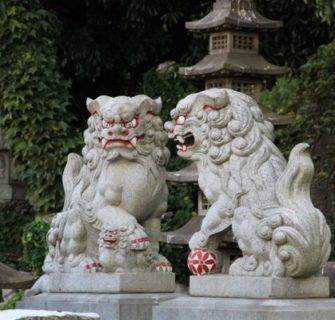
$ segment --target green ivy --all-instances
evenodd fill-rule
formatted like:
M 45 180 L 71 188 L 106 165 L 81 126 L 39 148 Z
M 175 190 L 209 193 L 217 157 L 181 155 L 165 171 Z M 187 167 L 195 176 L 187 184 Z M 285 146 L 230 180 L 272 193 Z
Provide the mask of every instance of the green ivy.
M 19 257 L 21 256 L 23 248 L 22 246 L 21 239 L 23 232 L 24 225 L 29 222 L 33 220 L 34 216 L 34 212 L 32 208 L 29 204 L 30 203 L 24 202 L 13 201 L 8 203 L 4 203 L 0 205 L 0 261 L 16 268 L 20 268 Z
M 286 156 L 296 143 L 303 141 L 308 142 L 311 146 L 311 152 L 315 167 L 315 175 L 312 187 L 312 197 L 315 204 L 326 216 L 334 235 L 335 227 L 335 132 L 335 40 L 329 44 L 320 47 L 316 54 L 309 58 L 305 65 L 301 66 L 296 77 L 292 79 L 281 79 L 271 91 L 264 92 L 261 99 L 262 103 L 269 106 L 275 111 L 285 112 L 290 111 L 294 111 L 296 115 L 296 120 L 288 127 L 277 130 L 276 137 L 282 149 L 286 150 Z M 333 258 L 335 254 L 333 251 Z
M 66 161 L 66 155 L 72 150 L 80 147 L 79 133 L 71 128 L 72 116 L 68 109 L 70 98 L 68 91 L 68 82 L 59 74 L 54 40 L 57 36 L 56 32 L 59 28 L 59 24 L 52 12 L 43 9 L 39 0 L 16 0 L 8 1 L 0 0 L 0 102 L 1 124 L 7 142 L 15 159 L 17 172 L 26 184 L 28 198 L 38 212 L 43 213 L 57 210 L 61 207 L 62 201 L 61 174 Z
M 29 223 L 24 227 L 22 239 L 23 249 L 23 253 L 21 259 L 21 264 L 25 269 L 30 271 L 35 275 L 41 275 L 43 262 L 47 254 L 48 250 L 46 239 L 46 235 L 50 227 L 50 225 L 42 220 L 39 216 L 35 220 Z
M 17 302 L 21 301 L 23 299 L 24 295 L 24 290 L 19 290 L 15 292 L 14 292 L 9 299 L 5 303 L 1 304 L 0 309 L 0 310 L 15 309 Z

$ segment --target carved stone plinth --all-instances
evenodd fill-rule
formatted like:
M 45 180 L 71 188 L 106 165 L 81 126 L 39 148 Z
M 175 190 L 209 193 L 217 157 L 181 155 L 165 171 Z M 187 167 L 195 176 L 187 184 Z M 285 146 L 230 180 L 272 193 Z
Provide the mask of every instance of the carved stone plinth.
M 135 293 L 131 294 L 81 293 L 44 293 L 31 297 L 26 297 L 23 301 L 19 302 L 18 307 L 21 309 L 58 310 L 77 312 L 93 312 L 99 314 L 101 320 L 152 320 L 152 310 L 153 306 L 170 299 L 176 298 L 177 294 L 169 293 L 161 293 L 141 294 Z
M 152 320 L 201 320 L 205 319 L 216 320 L 310 320 L 331 320 L 335 319 L 335 299 L 244 299 L 222 298 L 186 297 L 178 297 L 178 298 L 163 302 L 153 307 L 153 316 Z
M 100 318 L 97 314 L 91 313 L 76 313 L 62 312 L 54 311 L 32 310 L 6 310 L 4 311 L 0 311 L 0 319 L 13 320 L 56 320 L 54 319 L 61 320 L 100 320 Z
M 329 277 L 290 278 L 255 277 L 239 276 L 234 276 L 219 274 L 211 274 L 213 275 L 197 276 L 191 276 L 190 281 L 190 295 L 195 296 L 220 297 L 229 298 L 324 298 L 329 297 L 330 291 Z
M 38 281 L 45 282 L 40 287 L 42 292 L 61 293 L 143 293 L 166 292 L 174 292 L 175 288 L 175 273 L 153 272 L 148 272 L 146 273 L 89 273 L 85 274 L 77 273 L 55 273 L 50 275 L 46 275 Z

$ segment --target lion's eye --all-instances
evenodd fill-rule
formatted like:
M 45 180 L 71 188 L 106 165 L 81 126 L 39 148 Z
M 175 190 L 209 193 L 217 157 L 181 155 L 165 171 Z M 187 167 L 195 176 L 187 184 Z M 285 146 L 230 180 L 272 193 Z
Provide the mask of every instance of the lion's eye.
M 186 119 L 185 116 L 179 116 L 176 121 L 176 124 L 181 125 L 183 125 L 184 124 Z
M 102 126 L 105 128 L 109 128 L 113 126 L 114 124 L 113 120 L 112 122 L 108 122 L 104 120 L 102 120 Z
M 129 122 L 125 124 L 125 127 L 128 128 L 133 128 L 137 126 L 137 119 L 135 118 L 133 119 Z

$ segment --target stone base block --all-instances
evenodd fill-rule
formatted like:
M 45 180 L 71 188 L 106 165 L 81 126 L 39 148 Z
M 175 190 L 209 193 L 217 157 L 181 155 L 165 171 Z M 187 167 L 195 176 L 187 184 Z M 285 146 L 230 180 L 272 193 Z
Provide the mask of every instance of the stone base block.
M 6 310 L 4 311 L 0 311 L 0 319 L 7 320 L 56 320 L 100 320 L 100 318 L 97 314 L 89 313 L 91 314 L 85 313 L 79 313 L 59 312 L 55 311 L 33 310 Z
M 24 300 L 18 303 L 17 308 L 22 309 L 48 310 L 59 311 L 65 311 L 91 313 L 95 313 L 99 315 L 101 320 L 152 320 L 152 307 L 166 300 L 175 298 L 177 294 L 118 294 L 66 293 L 43 293 L 38 295 L 24 298 Z
M 211 274 L 213 275 L 199 276 L 191 276 L 190 281 L 190 295 L 195 296 L 244 298 L 324 298 L 329 297 L 330 291 L 330 287 L 329 278 L 325 277 L 312 277 L 303 279 L 287 278 L 248 277 L 232 276 L 221 274 Z
M 115 273 L 111 274 L 105 273 L 66 273 L 57 273 L 44 276 L 42 290 L 43 292 L 58 293 L 139 293 L 174 292 L 175 288 L 175 273 L 154 272 L 149 273 Z
M 224 298 L 183 297 L 179 297 L 175 299 L 163 302 L 158 305 L 153 307 L 153 320 L 211 320 L 303 320 L 335 320 L 335 299 L 276 299 L 246 299 Z

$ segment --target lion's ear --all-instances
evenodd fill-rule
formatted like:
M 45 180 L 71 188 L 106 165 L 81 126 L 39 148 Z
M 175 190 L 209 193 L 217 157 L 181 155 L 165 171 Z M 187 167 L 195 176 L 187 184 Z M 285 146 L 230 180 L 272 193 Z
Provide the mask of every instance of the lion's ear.
M 154 114 L 152 115 L 157 115 L 160 113 L 162 106 L 162 102 L 161 98 L 154 100 L 148 97 L 146 97 L 140 104 L 140 110 L 144 110 L 147 113 Z
M 218 97 L 214 98 L 214 102 L 213 107 L 215 109 L 221 109 L 227 106 L 229 102 L 229 98 L 227 93 L 226 90 L 222 90 Z
M 209 110 L 211 109 L 218 110 L 223 108 L 226 107 L 229 102 L 228 94 L 227 94 L 226 90 L 220 90 L 219 96 L 213 97 L 210 95 L 206 95 L 206 91 L 200 93 L 196 96 L 196 100 L 195 102 L 199 105 L 205 110 Z
M 195 102 L 198 106 L 199 103 L 202 107 L 207 106 L 211 108 L 213 108 L 213 104 L 214 104 L 213 98 L 212 98 L 204 93 L 200 93 L 196 95 Z
M 100 109 L 100 107 L 97 101 L 90 98 L 87 98 L 86 103 L 88 111 L 93 115 L 95 113 L 99 113 Z
M 156 111 L 155 109 L 156 112 L 154 112 L 158 115 L 161 111 L 162 107 L 162 101 L 161 97 L 159 97 L 154 100 L 154 101 L 156 105 L 155 107 Z

